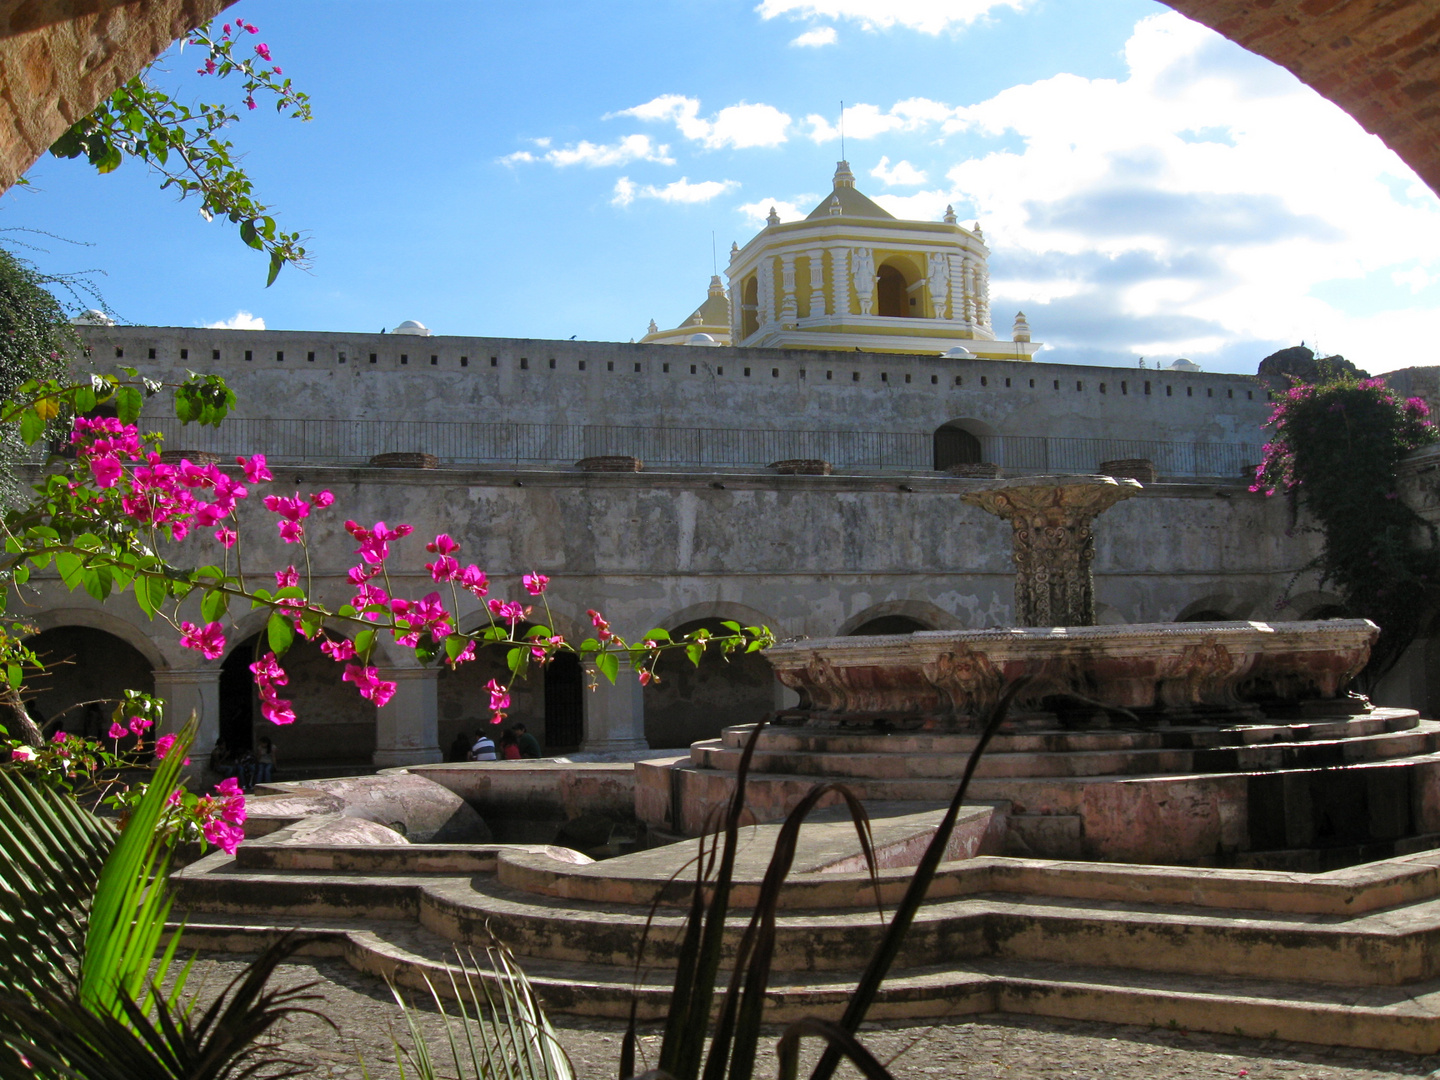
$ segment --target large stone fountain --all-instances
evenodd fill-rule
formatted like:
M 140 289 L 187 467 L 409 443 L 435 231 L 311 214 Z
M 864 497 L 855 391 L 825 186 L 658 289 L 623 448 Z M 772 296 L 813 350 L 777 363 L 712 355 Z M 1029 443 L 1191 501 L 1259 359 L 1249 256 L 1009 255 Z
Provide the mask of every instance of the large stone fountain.
M 1142 490 L 1137 482 L 1101 476 L 1043 476 L 999 482 L 961 498 L 1010 522 L 1013 530 L 1017 627 L 791 641 L 766 650 L 779 679 L 801 696 L 798 707 L 778 713 L 760 737 L 746 800 L 760 821 L 778 819 L 821 779 L 840 779 L 867 800 L 948 800 L 985 715 L 1014 680 L 1029 679 L 971 785 L 974 798 L 1000 802 L 1006 829 L 1003 850 L 1046 857 L 1298 868 L 1345 864 L 1426 845 L 1440 830 L 1440 726 L 1408 710 L 1376 708 L 1348 688 L 1366 662 L 1378 628 L 1364 620 L 1095 625 L 1093 523 L 1099 514 Z M 694 836 L 729 795 L 748 725 L 693 747 L 689 761 L 670 768 L 637 769 L 637 810 L 653 829 Z

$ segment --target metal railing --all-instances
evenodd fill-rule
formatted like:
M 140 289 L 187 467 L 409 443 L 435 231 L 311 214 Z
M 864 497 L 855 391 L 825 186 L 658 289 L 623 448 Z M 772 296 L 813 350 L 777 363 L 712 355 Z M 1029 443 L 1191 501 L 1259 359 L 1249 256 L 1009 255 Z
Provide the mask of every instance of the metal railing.
M 800 458 L 823 459 L 838 468 L 929 471 L 934 463 L 933 436 L 924 432 L 837 431 L 380 420 L 233 418 L 217 429 L 181 425 L 171 418 L 145 420 L 141 427 L 162 432 L 168 449 L 211 452 L 226 457 L 260 451 L 277 463 L 363 464 L 377 453 L 426 452 L 449 464 L 571 464 L 587 456 L 631 455 L 652 466 L 763 467 L 775 461 Z M 988 436 L 980 439 L 985 460 L 995 462 L 1008 474 L 1093 472 L 1102 461 L 1141 457 L 1154 461 L 1162 477 L 1239 477 L 1242 468 L 1260 461 L 1259 445 L 1037 436 Z

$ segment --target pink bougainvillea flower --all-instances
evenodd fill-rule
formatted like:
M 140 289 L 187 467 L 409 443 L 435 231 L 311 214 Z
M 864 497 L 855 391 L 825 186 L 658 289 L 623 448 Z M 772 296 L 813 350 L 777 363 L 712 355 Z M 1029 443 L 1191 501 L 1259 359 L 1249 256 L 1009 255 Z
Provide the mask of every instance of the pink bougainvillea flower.
M 51 740 L 54 743 L 64 743 L 68 737 L 67 732 L 60 730 L 54 733 Z
M 505 602 L 498 599 L 491 599 L 488 603 L 488 607 L 491 613 L 496 619 L 509 622 L 512 626 L 524 618 L 527 612 L 518 602 Z
M 457 667 L 461 664 L 473 660 L 476 654 L 476 643 L 472 640 L 467 642 L 463 649 L 452 659 L 446 661 L 451 668 Z
M 166 758 L 176 740 L 176 736 L 172 734 L 168 734 L 159 737 L 155 742 L 154 751 L 156 759 L 162 759 Z M 191 763 L 191 759 L 187 757 L 182 764 L 188 765 Z
M 224 526 L 220 526 L 214 533 L 215 538 L 221 545 L 227 549 L 233 547 L 238 538 L 236 531 Z
M 288 677 L 279 664 L 275 653 L 271 651 L 266 653 L 261 659 L 249 665 L 251 671 L 258 681 L 280 685 L 287 685 Z
M 388 557 L 390 541 L 408 536 L 414 530 L 411 526 L 402 524 L 391 529 L 382 521 L 378 521 L 373 529 L 365 529 L 353 521 L 345 521 L 345 528 L 361 545 L 356 551 L 367 564 L 378 565 Z
M 460 549 L 460 545 L 453 540 L 448 534 L 442 533 L 436 536 L 434 540 L 426 544 L 425 550 L 433 554 L 451 555 Z
M 356 655 L 353 642 L 348 639 L 342 638 L 338 640 L 326 640 L 321 642 L 320 647 L 323 653 L 335 662 L 341 662 L 351 659 Z
M 319 508 L 326 508 L 333 504 L 335 497 L 330 490 L 325 490 L 318 493 L 312 494 L 311 499 L 313 505 Z
M 295 723 L 297 718 L 293 710 L 293 703 L 287 700 L 276 697 L 262 698 L 261 705 L 262 716 L 277 726 L 283 726 Z
M 601 615 L 598 611 L 591 609 L 586 612 L 591 619 L 592 623 L 596 629 L 598 640 L 602 642 L 609 640 L 613 635 L 609 628 L 609 624 Z
M 110 488 L 115 486 L 124 470 L 116 456 L 107 454 L 92 458 L 89 464 L 97 486 L 103 488 Z
M 152 721 L 148 719 L 140 717 L 131 717 L 129 720 L 128 729 L 130 733 L 138 736 L 141 735 L 152 726 Z
M 27 746 L 20 746 L 11 750 L 11 759 L 15 761 L 27 761 L 35 759 L 35 752 Z
M 463 587 L 478 599 L 482 599 L 488 594 L 488 578 L 484 571 L 474 564 L 470 564 L 463 568 L 460 574 L 460 580 Z
M 492 711 L 498 711 L 506 709 L 510 706 L 511 700 L 508 688 L 492 678 L 487 682 L 486 687 L 490 695 L 490 702 L 489 706 Z
M 440 557 L 434 562 L 425 564 L 426 569 L 430 571 L 433 580 L 437 583 L 456 580 L 461 574 L 461 570 L 457 560 L 450 556 L 446 555 Z
M 254 48 L 257 55 L 267 62 L 271 60 L 270 50 L 267 43 L 260 43 Z
M 125 737 L 130 734 L 127 728 L 117 721 L 113 721 L 108 732 L 108 737 L 113 740 L 118 740 Z
M 218 621 L 207 624 L 203 627 L 186 621 L 181 624 L 182 635 L 179 643 L 184 647 L 200 651 L 206 659 L 216 659 L 223 655 L 225 644 L 225 639 L 222 625 Z
M 361 695 L 371 701 L 378 707 L 382 707 L 390 701 L 397 689 L 396 682 L 380 680 L 377 667 L 356 664 L 347 664 L 341 680 L 353 683 Z
M 253 483 L 260 483 L 272 481 L 273 476 L 268 468 L 264 454 L 256 454 L 248 458 L 241 456 L 237 457 L 237 463 L 241 466 L 247 480 Z
M 299 574 L 297 570 L 293 565 L 289 565 L 284 570 L 275 572 L 275 578 L 278 586 L 282 588 L 289 587 L 293 587 L 299 585 Z
M 244 837 L 243 828 L 219 819 L 212 819 L 201 828 L 207 841 L 220 848 L 226 855 L 234 855 Z
M 656 681 L 651 670 L 641 670 L 638 674 L 638 679 L 641 686 L 649 686 L 652 681 Z
M 550 579 L 546 575 L 531 573 L 523 576 L 522 583 L 527 592 L 532 596 L 539 596 L 544 592 Z

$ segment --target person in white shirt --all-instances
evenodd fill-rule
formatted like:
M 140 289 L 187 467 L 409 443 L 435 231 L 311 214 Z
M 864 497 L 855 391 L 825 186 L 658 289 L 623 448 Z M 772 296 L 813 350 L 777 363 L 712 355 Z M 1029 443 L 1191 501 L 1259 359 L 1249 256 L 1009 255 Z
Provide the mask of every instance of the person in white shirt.
M 490 761 L 497 760 L 497 755 L 495 743 L 489 736 L 481 732 L 477 737 L 469 752 L 469 761 Z

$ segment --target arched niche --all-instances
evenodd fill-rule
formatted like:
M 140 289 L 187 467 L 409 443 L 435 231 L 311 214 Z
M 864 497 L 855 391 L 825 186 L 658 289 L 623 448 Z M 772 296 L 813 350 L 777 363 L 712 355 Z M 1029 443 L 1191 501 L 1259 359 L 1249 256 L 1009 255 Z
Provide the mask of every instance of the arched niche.
M 108 729 L 112 711 L 127 690 L 154 693 L 154 668 L 150 660 L 131 644 L 115 634 L 91 626 L 63 625 L 45 629 L 27 639 L 25 644 L 37 654 L 46 670 L 27 679 L 23 694 L 31 716 L 48 732 L 63 729 L 70 733 L 102 738 Z
M 973 420 L 950 420 L 936 429 L 932 436 L 933 466 L 939 472 L 956 465 L 967 464 L 978 464 L 986 460 L 985 442 L 994 432 L 989 426 Z
M 645 733 L 651 749 L 686 747 L 698 740 L 716 738 L 724 726 L 755 722 L 774 709 L 776 700 L 776 680 L 770 663 L 758 653 L 735 652 L 725 658 L 718 647 L 707 648 L 697 668 L 680 649 L 666 651 L 654 667 L 659 680 L 644 689 Z M 669 631 L 674 639 L 704 627 L 717 635 L 729 633 L 718 616 L 683 622 Z
M 292 702 L 297 721 L 291 725 L 275 725 L 262 717 L 250 664 L 268 650 L 259 635 L 252 635 L 236 643 L 222 662 L 219 692 L 220 737 L 231 752 L 251 749 L 260 734 L 269 737 L 276 745 L 278 774 L 296 769 L 322 776 L 328 769 L 343 770 L 371 765 L 376 745 L 376 706 L 361 696 L 352 684 L 343 681 L 344 665 L 328 658 L 316 643 L 298 636 L 279 663 L 290 681 L 277 689 L 281 697 Z

